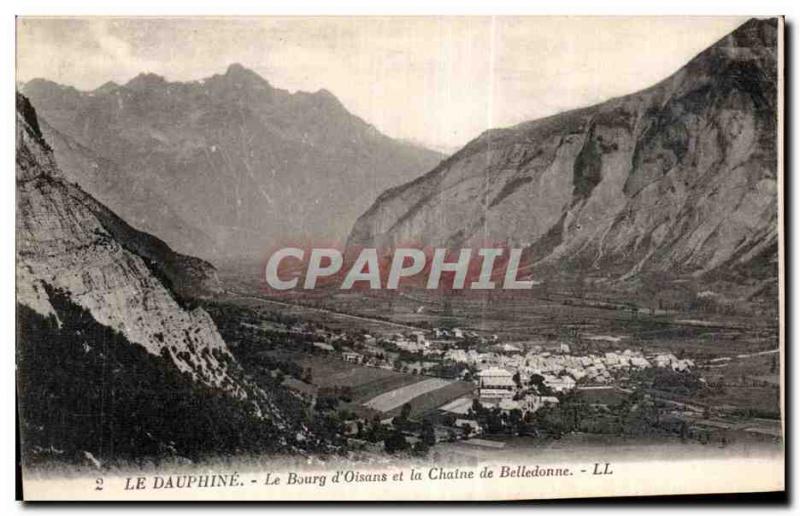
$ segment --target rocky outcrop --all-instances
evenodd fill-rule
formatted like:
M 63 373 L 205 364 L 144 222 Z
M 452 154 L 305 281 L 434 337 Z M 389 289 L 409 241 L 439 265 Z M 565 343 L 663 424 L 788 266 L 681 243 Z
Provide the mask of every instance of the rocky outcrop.
M 34 110 L 26 98 L 17 96 L 17 301 L 45 316 L 57 315 L 49 301 L 47 289 L 55 289 L 91 314 L 98 323 L 113 329 L 154 355 L 168 355 L 178 369 L 185 372 L 201 383 L 226 390 L 239 397 L 246 397 L 246 390 L 237 377 L 237 366 L 210 317 L 203 309 L 182 306 L 176 292 L 162 282 L 178 283 L 180 278 L 195 275 L 198 281 L 207 283 L 208 265 L 199 260 L 174 254 L 161 241 L 136 231 L 78 187 L 64 180 L 57 166 L 50 148 L 43 138 Z M 188 263 L 188 273 L 180 268 Z
M 301 402 L 268 378 L 256 383 L 248 377 L 229 349 L 209 314 L 184 295 L 216 289 L 213 268 L 205 261 L 177 254 L 156 238 L 136 230 L 61 174 L 30 101 L 17 95 L 16 216 L 17 363 L 23 450 L 26 460 L 72 460 L 86 450 L 106 461 L 172 456 L 201 458 L 216 454 L 282 452 L 301 452 L 320 443 L 307 428 Z
M 165 219 L 173 221 L 175 230 L 180 231 L 195 242 L 208 242 L 208 237 L 200 234 L 193 228 L 181 225 L 181 221 L 163 197 L 149 190 L 142 192 L 131 191 L 125 183 L 123 173 L 111 163 L 97 156 L 93 152 L 55 130 L 44 121 L 38 120 L 42 136 L 57 158 L 59 171 L 66 181 L 76 184 L 87 193 L 87 205 L 112 235 L 135 253 L 143 257 L 151 268 L 175 294 L 184 298 L 204 297 L 219 292 L 221 288 L 215 268 L 209 263 L 198 258 L 174 252 L 165 242 L 152 235 L 136 229 L 129 224 L 124 216 L 118 216 L 101 203 L 98 198 L 115 199 L 128 198 L 126 205 L 138 213 L 153 214 L 148 208 L 150 204 L 157 204 Z M 149 221 L 137 220 L 137 226 L 150 226 Z
M 256 73 L 240 65 L 231 65 L 225 73 L 194 82 L 171 82 L 152 74 L 141 74 L 122 86 L 110 83 L 88 93 L 37 78 L 22 87 L 44 120 L 43 129 L 67 175 L 137 228 L 159 236 L 177 251 L 206 258 L 264 257 L 269 246 L 280 240 L 344 240 L 354 221 L 383 189 L 402 183 L 431 168 L 443 157 L 439 154 L 408 143 L 392 140 L 350 112 L 328 91 L 290 93 L 274 87 Z
M 453 247 L 490 242 L 526 248 L 528 258 L 540 272 L 548 267 L 571 268 L 614 277 L 629 277 L 643 271 L 667 271 L 671 273 L 701 275 L 715 271 L 777 275 L 777 21 L 752 19 L 697 56 L 679 71 L 653 87 L 628 96 L 505 129 L 489 130 L 421 178 L 383 193 L 353 226 L 349 244 L 388 246 L 412 243 Z

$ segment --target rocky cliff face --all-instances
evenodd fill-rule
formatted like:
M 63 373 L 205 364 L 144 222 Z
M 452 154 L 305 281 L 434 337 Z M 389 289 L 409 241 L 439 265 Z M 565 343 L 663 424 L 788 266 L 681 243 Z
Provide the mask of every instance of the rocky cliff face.
M 67 174 L 135 227 L 157 235 L 178 251 L 202 257 L 263 257 L 269 244 L 282 240 L 322 239 L 329 241 L 344 239 L 356 218 L 382 190 L 413 178 L 437 164 L 442 155 L 389 138 L 352 114 L 329 91 L 291 93 L 275 88 L 253 71 L 234 64 L 224 73 L 196 82 L 174 83 L 152 74 L 142 74 L 124 85 L 108 84 L 87 93 L 44 80 L 29 81 L 23 90 L 46 122 L 41 127 Z
M 770 276 L 777 273 L 777 23 L 774 19 L 750 21 L 700 54 L 673 75 L 649 89 L 601 104 L 504 129 L 489 130 L 421 178 L 383 193 L 351 229 L 350 244 L 388 246 L 407 242 L 454 247 L 483 242 L 501 242 L 526 249 L 535 269 L 574 267 L 605 276 L 628 277 L 644 270 L 700 275 L 714 271 L 742 271 Z
M 269 396 L 248 384 L 209 315 L 203 309 L 183 303 L 179 293 L 181 282 L 188 276 L 203 284 L 208 284 L 209 265 L 199 260 L 175 254 L 163 242 L 134 230 L 110 211 L 76 186 L 64 180 L 49 146 L 43 138 L 34 110 L 26 98 L 17 96 L 17 302 L 46 317 L 60 317 L 50 301 L 52 292 L 83 309 L 98 323 L 117 332 L 152 355 L 166 358 L 178 369 L 199 384 L 219 390 L 241 400 L 248 399 L 257 406 L 256 410 L 270 412 Z M 271 414 L 279 421 L 280 411 Z
M 221 387 L 225 384 L 238 391 L 228 372 L 227 364 L 232 358 L 208 314 L 198 308 L 192 310 L 181 307 L 175 296 L 156 276 L 159 266 L 151 263 L 157 257 L 165 256 L 170 250 L 150 247 L 151 237 L 135 231 L 76 186 L 63 180 L 48 145 L 43 138 L 32 107 L 24 97 L 18 97 L 17 136 L 17 275 L 18 301 L 44 315 L 55 314 L 48 300 L 45 285 L 66 292 L 73 302 L 88 310 L 99 323 L 118 331 L 153 354 L 160 355 L 165 351 L 171 355 L 176 366 L 206 384 Z M 191 273 L 200 273 L 201 265 Z
M 175 231 L 181 231 L 196 242 L 207 242 L 207 236 L 199 234 L 190 227 L 181 225 L 181 221 L 162 196 L 150 190 L 138 193 L 129 191 L 124 181 L 125 175 L 111 163 L 97 156 L 93 152 L 55 130 L 44 121 L 37 119 L 42 136 L 58 158 L 58 168 L 64 180 L 77 185 L 88 194 L 87 204 L 109 232 L 127 247 L 144 258 L 161 280 L 165 282 L 174 293 L 184 298 L 195 298 L 218 293 L 221 288 L 215 268 L 209 263 L 195 257 L 176 253 L 163 241 L 152 235 L 135 229 L 97 200 L 100 197 L 115 199 L 127 198 L 127 207 L 136 206 L 136 211 L 152 214 L 147 208 L 151 203 L 159 205 L 164 218 L 173 221 Z M 137 226 L 148 226 L 148 221 L 136 220 Z

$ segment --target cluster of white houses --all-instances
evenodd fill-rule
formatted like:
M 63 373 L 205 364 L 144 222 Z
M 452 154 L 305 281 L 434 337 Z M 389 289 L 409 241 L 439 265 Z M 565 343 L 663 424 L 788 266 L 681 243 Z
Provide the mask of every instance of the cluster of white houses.
M 485 405 L 498 406 L 502 409 L 537 410 L 540 406 L 559 402 L 555 395 L 573 390 L 579 381 L 591 385 L 607 385 L 613 383 L 628 370 L 654 367 L 669 368 L 678 371 L 687 371 L 695 365 L 691 359 L 679 359 L 671 353 L 655 353 L 646 355 L 642 352 L 628 349 L 583 355 L 572 354 L 569 345 L 561 343 L 544 349 L 539 345 L 507 343 L 490 344 L 495 339 L 480 339 L 475 333 L 456 329 L 435 329 L 429 332 L 415 331 L 378 338 L 366 335 L 357 349 L 346 347 L 338 352 L 344 361 L 389 369 L 398 367 L 396 349 L 417 355 L 416 361 L 405 358 L 401 366 L 403 371 L 425 374 L 440 362 L 462 366 L 461 375 L 465 378 L 472 372 L 471 378 L 476 384 L 475 396 Z M 486 351 L 458 347 L 458 343 L 468 339 L 478 338 Z M 314 346 L 324 352 L 337 352 L 330 342 L 315 342 Z M 531 385 L 535 376 L 537 385 Z M 464 403 L 458 412 L 466 408 Z
M 492 352 L 480 353 L 474 350 L 467 351 L 459 349 L 450 350 L 443 355 L 445 359 L 479 368 L 482 374 L 486 373 L 492 379 L 507 375 L 512 378 L 516 372 L 524 385 L 532 375 L 542 375 L 544 382 L 552 391 L 561 392 L 574 388 L 576 382 L 583 379 L 594 384 L 604 384 L 611 383 L 620 371 L 653 367 L 670 368 L 677 371 L 687 371 L 695 365 L 691 359 L 679 359 L 671 353 L 659 353 L 647 357 L 641 352 L 627 349 L 620 352 L 611 351 L 603 354 L 577 355 L 569 354 L 569 346 L 561 345 L 558 352 L 543 351 L 537 346 L 525 353 Z M 498 385 L 508 385 L 507 380 L 497 380 Z

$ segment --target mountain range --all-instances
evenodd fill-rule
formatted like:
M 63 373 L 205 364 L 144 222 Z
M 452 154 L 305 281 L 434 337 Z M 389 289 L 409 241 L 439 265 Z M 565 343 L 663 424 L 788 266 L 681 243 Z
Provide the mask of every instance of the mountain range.
M 645 90 L 595 105 L 502 129 L 490 129 L 423 176 L 383 192 L 354 225 L 348 241 L 353 246 L 390 246 L 405 244 L 456 247 L 493 243 L 523 248 L 534 277 L 547 271 L 566 271 L 622 279 L 650 272 L 692 277 L 745 277 L 773 281 L 777 278 L 778 246 L 778 181 L 777 172 L 778 102 L 777 19 L 750 20 L 705 50 L 666 79 Z
M 158 236 L 177 251 L 208 259 L 265 258 L 268 249 L 278 241 L 344 241 L 354 221 L 381 191 L 409 180 L 436 165 L 444 156 L 411 143 L 391 139 L 350 112 L 329 91 L 291 93 L 275 87 L 253 71 L 235 63 L 224 73 L 193 82 L 170 82 L 155 74 L 140 74 L 125 84 L 107 83 L 92 91 L 82 91 L 39 78 L 23 84 L 22 92 L 29 98 L 40 116 L 42 132 L 53 149 L 65 176 L 112 209 L 134 227 Z

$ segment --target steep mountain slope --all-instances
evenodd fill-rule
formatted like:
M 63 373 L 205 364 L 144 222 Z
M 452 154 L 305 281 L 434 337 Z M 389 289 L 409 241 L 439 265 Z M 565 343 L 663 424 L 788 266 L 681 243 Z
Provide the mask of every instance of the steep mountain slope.
M 628 277 L 644 270 L 696 275 L 717 271 L 772 276 L 777 274 L 777 21 L 750 20 L 654 87 L 628 96 L 505 129 L 489 130 L 420 179 L 384 192 L 355 225 L 350 235 L 350 244 L 391 246 L 400 243 L 456 246 L 484 242 L 502 242 L 527 248 L 528 258 L 540 272 L 551 266 L 615 277 Z
M 65 181 L 43 136 L 33 108 L 25 97 L 17 96 L 17 200 L 16 231 L 17 273 L 16 284 L 19 315 L 18 356 L 28 361 L 20 365 L 19 385 L 22 414 L 46 416 L 52 403 L 80 403 L 80 385 L 91 384 L 124 405 L 125 383 L 144 390 L 167 378 L 181 395 L 164 392 L 159 404 L 168 411 L 188 402 L 196 411 L 205 409 L 185 393 L 196 390 L 225 408 L 225 416 L 263 422 L 265 432 L 271 431 L 275 447 L 292 440 L 302 427 L 286 418 L 273 396 L 248 382 L 207 312 L 184 302 L 180 290 L 191 283 L 191 293 L 200 288 L 214 288 L 213 268 L 201 260 L 174 254 L 163 242 L 133 229 L 74 184 Z M 79 350 L 87 361 L 98 362 L 114 374 L 121 384 L 103 384 L 107 377 L 85 378 L 68 366 Z M 137 438 L 148 432 L 167 435 L 172 422 L 161 420 L 159 429 L 142 426 L 130 428 L 118 439 Z M 139 410 L 152 411 L 143 397 L 135 404 Z M 147 374 L 137 378 L 132 364 L 139 363 Z M 216 427 L 218 414 L 209 414 L 205 423 Z M 70 360 L 52 362 L 51 357 L 71 353 Z M 47 425 L 33 424 L 31 438 L 35 443 L 38 430 Z M 45 377 L 44 383 L 28 380 L 39 372 Z M 71 378 L 73 383 L 59 383 L 56 378 Z M 92 405 L 77 411 L 89 415 Z M 70 349 L 47 350 L 62 344 Z M 64 425 L 65 419 L 50 423 Z M 59 429 L 71 433 L 69 426 Z
M 65 179 L 78 185 L 91 196 L 107 206 L 113 206 L 120 217 L 140 230 L 153 234 L 164 234 L 175 235 L 179 247 L 191 254 L 192 250 L 213 249 L 215 245 L 212 239 L 199 228 L 192 225 L 181 217 L 165 196 L 141 182 L 131 180 L 127 173 L 113 162 L 100 156 L 92 150 L 51 126 L 41 117 L 39 123 L 43 136 L 53 150 Z
M 267 246 L 283 239 L 344 239 L 354 220 L 382 190 L 408 180 L 435 165 L 442 158 L 438 153 L 390 139 L 351 113 L 328 91 L 291 93 L 272 87 L 265 79 L 240 65 L 231 65 L 224 74 L 193 82 L 171 83 L 156 75 L 142 74 L 122 86 L 110 83 L 92 92 L 82 92 L 44 80 L 31 80 L 23 89 L 51 128 L 97 156 L 100 170 L 87 179 L 84 167 L 71 174 L 79 183 L 92 185 L 99 198 L 133 224 L 155 234 L 180 251 L 203 257 L 263 256 Z M 61 144 L 55 148 L 57 158 L 68 147 Z

